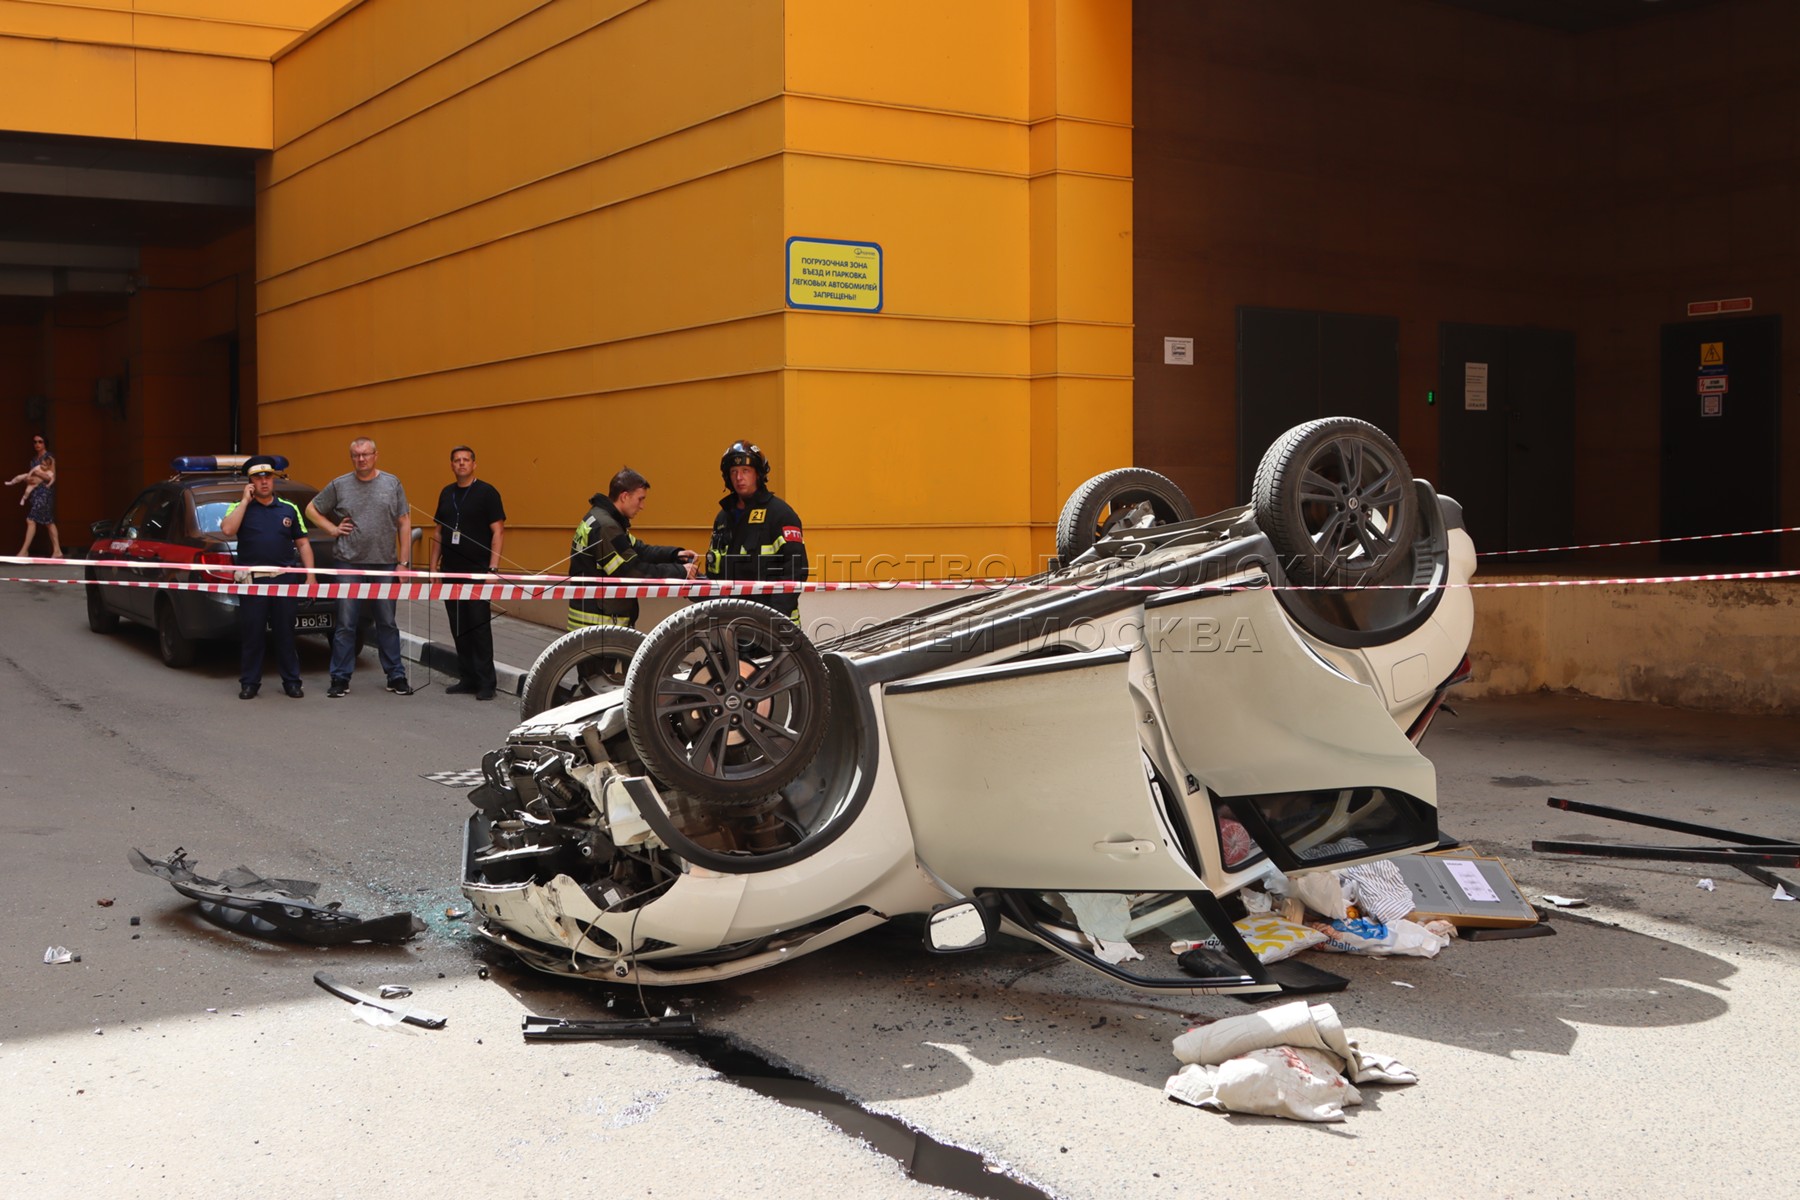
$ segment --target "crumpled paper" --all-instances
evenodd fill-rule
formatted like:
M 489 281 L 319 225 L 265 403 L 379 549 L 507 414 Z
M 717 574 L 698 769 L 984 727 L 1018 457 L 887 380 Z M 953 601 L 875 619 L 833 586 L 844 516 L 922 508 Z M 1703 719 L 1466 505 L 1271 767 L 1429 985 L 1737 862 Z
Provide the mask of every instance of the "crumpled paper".
M 1266 1010 L 1219 1021 L 1177 1036 L 1171 1049 L 1186 1066 L 1165 1084 L 1165 1095 L 1196 1106 L 1313 1121 L 1343 1120 L 1343 1108 L 1362 1102 L 1353 1084 L 1409 1084 L 1417 1082 L 1417 1073 L 1391 1057 L 1361 1048 L 1347 1035 L 1333 1006 L 1298 1000 Z

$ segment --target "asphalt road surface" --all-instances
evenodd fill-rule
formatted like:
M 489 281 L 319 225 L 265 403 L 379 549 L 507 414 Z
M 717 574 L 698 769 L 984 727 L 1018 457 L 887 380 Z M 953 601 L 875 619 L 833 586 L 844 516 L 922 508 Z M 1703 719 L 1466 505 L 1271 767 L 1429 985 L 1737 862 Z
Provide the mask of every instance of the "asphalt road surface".
M 78 587 L 0 584 L 0 920 L 0 1062 L 10 1094 L 0 1109 L 0 1195 L 43 1196 L 948 1196 L 813 1114 L 751 1092 L 676 1046 L 635 1043 L 524 1045 L 520 1015 L 604 1016 L 636 1003 L 633 995 L 531 975 L 476 942 L 454 919 L 464 797 L 421 776 L 473 765 L 506 734 L 512 706 L 448 696 L 416 666 L 417 696 L 387 695 L 369 650 L 345 699 L 325 699 L 323 644 L 305 643 L 306 699 L 286 700 L 271 677 L 258 701 L 239 702 L 230 652 L 180 672 L 162 667 L 149 631 L 88 632 Z M 1800 836 L 1800 742 L 1792 720 L 1751 721 L 1548 697 L 1469 704 L 1433 729 L 1445 829 L 1505 858 L 1525 893 L 1585 896 L 1588 908 L 1550 915 L 1557 937 L 1453 945 L 1435 959 L 1313 958 L 1352 982 L 1329 1000 L 1361 1042 L 1418 1070 L 1416 1087 L 1371 1090 L 1345 1123 L 1322 1126 L 1202 1112 L 1163 1099 L 1173 1037 L 1198 1022 L 1250 1011 L 1236 999 L 1137 994 L 1017 944 L 958 958 L 925 955 L 912 932 L 885 930 L 739 981 L 658 997 L 717 1033 L 1011 1173 L 1053 1197 L 1796 1195 L 1785 1135 L 1800 1051 L 1791 1035 L 1800 907 L 1725 869 L 1532 855 L 1532 837 L 1682 841 L 1544 808 L 1551 793 L 1768 834 Z M 430 927 L 408 946 L 316 949 L 243 937 L 208 925 L 168 886 L 127 867 L 131 846 L 158 858 L 181 846 L 208 875 L 238 864 L 321 883 L 321 897 L 368 915 L 410 908 Z M 444 1030 L 372 1029 L 311 980 L 322 969 L 363 990 L 404 982 L 417 1004 L 450 1017 Z M 80 953 L 79 963 L 44 965 L 50 944 Z

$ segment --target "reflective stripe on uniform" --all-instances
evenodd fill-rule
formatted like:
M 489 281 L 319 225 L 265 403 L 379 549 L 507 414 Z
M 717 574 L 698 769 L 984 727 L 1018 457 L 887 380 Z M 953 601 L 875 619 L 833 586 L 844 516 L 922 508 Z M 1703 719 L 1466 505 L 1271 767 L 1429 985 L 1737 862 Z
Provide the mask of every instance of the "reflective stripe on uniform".
M 622 616 L 613 616 L 600 613 L 591 613 L 571 607 L 568 612 L 567 628 L 573 630 L 595 626 L 613 626 L 622 627 L 631 625 L 630 619 Z
M 616 552 L 600 565 L 601 574 L 611 575 L 624 563 L 624 557 Z

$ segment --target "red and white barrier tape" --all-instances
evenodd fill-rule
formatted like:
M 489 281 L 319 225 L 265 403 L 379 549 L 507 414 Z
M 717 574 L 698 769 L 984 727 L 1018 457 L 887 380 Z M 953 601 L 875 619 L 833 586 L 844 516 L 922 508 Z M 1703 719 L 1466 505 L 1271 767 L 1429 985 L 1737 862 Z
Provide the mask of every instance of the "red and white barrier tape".
M 1505 556 L 1641 546 L 1790 533 L 1800 532 L 1800 526 L 1732 532 L 1570 545 L 1528 549 L 1487 551 L 1478 553 L 1477 558 L 1489 558 Z
M 386 600 L 496 600 L 500 601 L 647 598 L 708 599 L 735 596 L 854 591 L 999 591 L 1003 590 L 1164 592 L 1213 586 L 1226 591 L 1240 585 L 1111 583 L 1091 582 L 1038 583 L 1014 579 L 809 582 L 711 581 L 576 582 L 565 577 L 526 577 L 497 580 L 492 577 L 411 574 L 424 582 L 395 582 L 395 572 L 345 572 L 340 574 L 374 574 L 384 582 L 284 583 L 189 582 L 161 580 L 94 580 L 45 577 L 0 577 L 0 582 L 137 588 L 222 594 L 327 599 Z M 1476 580 L 1459 586 L 1475 589 L 1658 585 L 1704 582 L 1772 580 L 1800 577 L 1800 569 L 1674 575 L 1532 580 Z M 1414 583 L 1391 583 L 1350 588 L 1321 585 L 1283 585 L 1283 590 L 1307 591 L 1386 590 L 1418 590 Z M 53 563 L 68 566 L 64 560 L 0 558 L 0 562 Z M 482 582 L 450 582 L 455 579 L 486 579 Z

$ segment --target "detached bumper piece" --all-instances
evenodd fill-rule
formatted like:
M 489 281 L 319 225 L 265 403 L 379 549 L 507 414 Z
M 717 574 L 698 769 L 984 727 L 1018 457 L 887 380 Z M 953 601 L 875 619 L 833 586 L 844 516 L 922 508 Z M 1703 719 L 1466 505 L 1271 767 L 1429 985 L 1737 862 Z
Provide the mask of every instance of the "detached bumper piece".
M 527 1015 L 522 1018 L 523 1037 L 526 1042 L 622 1040 L 654 1040 L 695 1037 L 700 1033 L 693 1014 L 677 1014 L 664 1017 L 639 1020 L 575 1020 Z
M 320 884 L 310 881 L 263 877 L 246 867 L 234 867 L 213 880 L 194 874 L 184 848 L 178 848 L 164 860 L 154 860 L 134 848 L 128 859 L 135 870 L 165 880 L 180 894 L 195 901 L 202 916 L 225 929 L 257 937 L 290 939 L 313 945 L 332 946 L 361 942 L 400 943 L 426 930 L 425 923 L 408 911 L 367 919 L 341 909 L 336 901 L 322 906 L 314 901 Z

